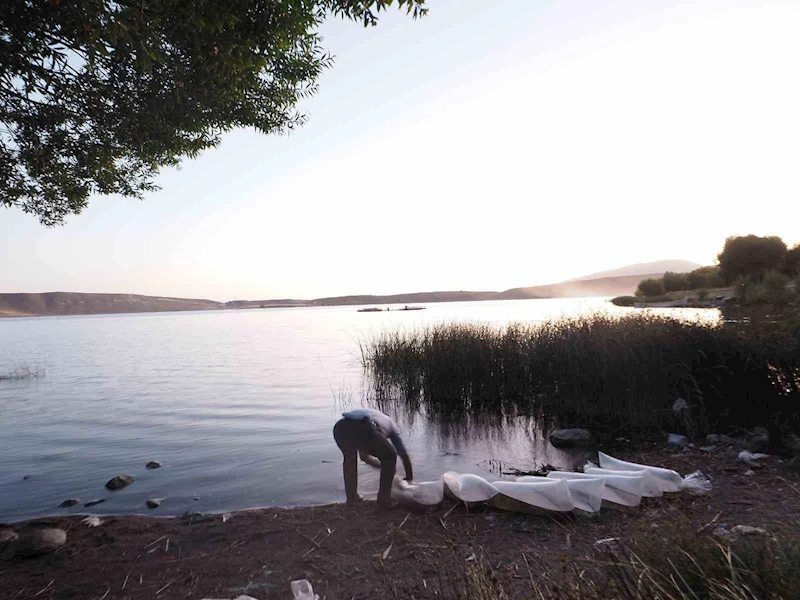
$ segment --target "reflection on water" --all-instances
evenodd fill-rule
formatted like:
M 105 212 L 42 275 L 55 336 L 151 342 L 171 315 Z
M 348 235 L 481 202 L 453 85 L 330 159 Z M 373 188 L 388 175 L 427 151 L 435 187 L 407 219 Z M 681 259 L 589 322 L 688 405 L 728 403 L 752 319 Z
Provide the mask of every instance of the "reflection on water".
M 330 431 L 342 410 L 361 403 L 362 383 L 357 341 L 379 331 L 453 320 L 528 321 L 599 310 L 626 312 L 600 300 L 534 300 L 497 302 L 432 304 L 425 311 L 357 313 L 355 307 L 310 308 L 6 319 L 0 319 L 0 372 L 21 365 L 44 369 L 43 378 L 0 381 L 0 448 L 4 461 L 0 476 L 0 522 L 50 514 L 88 511 L 79 505 L 72 509 L 56 508 L 66 498 L 108 499 L 90 510 L 96 513 L 146 513 L 145 500 L 150 497 L 166 498 L 157 514 L 179 514 L 188 511 L 224 511 L 264 505 L 300 505 L 342 501 L 340 456 Z M 551 449 L 528 422 L 504 428 L 468 428 L 399 415 L 418 479 L 436 478 L 445 470 L 486 473 L 476 464 L 491 458 L 500 459 L 522 469 L 534 469 L 544 461 L 570 468 L 574 459 Z M 118 474 L 132 474 L 137 481 L 119 492 L 106 492 L 104 482 Z M 364 465 L 360 466 L 363 492 L 377 491 L 377 473 Z M 151 472 L 143 466 L 154 458 L 165 465 Z M 706 318 L 715 318 L 710 311 L 700 312 Z

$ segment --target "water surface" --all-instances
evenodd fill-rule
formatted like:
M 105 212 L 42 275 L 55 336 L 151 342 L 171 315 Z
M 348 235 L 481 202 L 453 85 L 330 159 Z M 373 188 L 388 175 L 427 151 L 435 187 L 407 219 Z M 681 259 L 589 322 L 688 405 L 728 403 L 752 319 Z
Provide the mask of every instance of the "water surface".
M 341 456 L 330 432 L 341 411 L 363 404 L 362 379 L 358 340 L 387 328 L 415 327 L 432 322 L 462 320 L 495 322 L 530 321 L 599 310 L 623 311 L 602 300 L 541 300 L 429 304 L 425 311 L 358 313 L 356 307 L 304 308 L 0 319 L 0 373 L 21 366 L 44 370 L 40 378 L 0 382 L 0 522 L 53 514 L 82 513 L 102 514 L 147 513 L 146 498 L 166 498 L 154 514 L 180 514 L 188 510 L 216 512 L 271 505 L 306 505 L 342 501 Z M 448 469 L 494 477 L 477 464 L 488 459 L 500 459 L 527 470 L 544 461 L 569 468 L 573 459 L 552 449 L 525 426 L 471 435 L 419 418 L 408 422 L 399 417 L 418 481 L 438 477 Z M 377 472 L 362 464 L 359 487 L 369 496 L 377 491 Z M 117 474 L 132 474 L 137 480 L 125 490 L 106 492 L 104 483 Z M 84 501 L 106 498 L 106 503 L 90 508 L 58 509 L 60 502 L 73 496 Z M 157 459 L 165 466 L 149 472 L 144 464 Z

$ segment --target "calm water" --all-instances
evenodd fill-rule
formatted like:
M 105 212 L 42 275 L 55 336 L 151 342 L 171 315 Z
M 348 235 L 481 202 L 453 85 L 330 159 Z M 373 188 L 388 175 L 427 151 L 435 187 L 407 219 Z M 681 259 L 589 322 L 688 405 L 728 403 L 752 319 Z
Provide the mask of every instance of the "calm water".
M 166 498 L 154 514 L 180 514 L 188 510 L 219 512 L 258 506 L 318 504 L 343 500 L 341 457 L 330 432 L 341 411 L 362 404 L 358 340 L 382 330 L 450 320 L 534 321 L 562 315 L 601 310 L 623 311 L 603 301 L 593 300 L 548 300 L 431 304 L 426 311 L 358 313 L 354 307 L 243 310 L 198 312 L 0 319 L 0 373 L 22 365 L 44 370 L 40 378 L 0 382 L 0 522 L 52 514 L 81 513 L 104 514 L 147 513 L 146 498 Z M 419 418 L 401 422 L 418 481 L 439 477 L 446 469 L 492 476 L 476 464 L 487 459 L 501 459 L 523 469 L 544 461 L 567 467 L 572 459 L 553 450 L 524 427 L 467 438 Z M 377 472 L 362 464 L 359 475 L 362 492 L 373 496 L 377 489 Z M 136 476 L 136 483 L 118 492 L 106 492 L 104 482 L 119 473 Z M 90 508 L 58 509 L 60 502 L 73 497 L 86 501 L 107 498 L 106 503 Z M 150 459 L 163 461 L 163 468 L 151 471 L 143 468 Z

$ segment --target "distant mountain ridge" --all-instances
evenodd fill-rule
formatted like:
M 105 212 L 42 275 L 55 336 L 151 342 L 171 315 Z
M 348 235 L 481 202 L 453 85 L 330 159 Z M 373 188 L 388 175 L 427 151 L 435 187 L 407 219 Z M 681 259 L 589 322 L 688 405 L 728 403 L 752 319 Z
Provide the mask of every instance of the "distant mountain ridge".
M 654 274 L 662 275 L 668 271 L 679 273 L 687 273 L 704 266 L 690 261 L 671 259 L 644 263 L 640 263 L 606 271 L 591 274 L 576 278 L 568 281 L 578 281 L 614 277 L 637 276 L 648 276 Z
M 119 294 L 76 293 L 66 292 L 0 294 L 0 317 L 23 316 L 74 315 L 234 309 L 382 304 L 399 304 L 522 299 L 601 297 L 632 295 L 642 279 L 662 276 L 666 270 L 685 272 L 701 266 L 687 261 L 659 261 L 654 263 L 644 263 L 606 272 L 613 273 L 645 269 L 643 273 L 598 277 L 587 276 L 555 284 L 515 288 L 500 292 L 486 291 L 441 291 L 386 295 L 355 295 L 320 298 L 312 300 L 286 299 L 258 300 L 237 300 L 224 303 L 210 300 Z M 646 270 L 656 265 L 657 270 Z

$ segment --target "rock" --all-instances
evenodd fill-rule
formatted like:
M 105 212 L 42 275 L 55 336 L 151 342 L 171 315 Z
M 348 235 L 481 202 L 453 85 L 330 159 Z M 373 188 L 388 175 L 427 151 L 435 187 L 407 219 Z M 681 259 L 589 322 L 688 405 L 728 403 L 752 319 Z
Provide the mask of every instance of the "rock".
M 761 436 L 766 437 L 770 436 L 766 428 L 762 426 L 758 426 L 754 427 L 753 432 L 756 436 Z
M 676 434 L 669 434 L 667 443 L 669 447 L 674 448 L 685 448 L 689 446 L 689 442 L 688 438 L 682 435 Z
M 689 408 L 688 402 L 682 398 L 678 398 L 674 403 L 672 408 L 674 412 L 679 412 L 688 408 Z
M 91 507 L 105 502 L 107 500 L 103 499 L 100 499 L 96 500 L 90 501 L 84 504 L 84 507 Z
M 73 498 L 63 501 L 58 507 L 65 508 L 73 506 L 74 506 L 80 503 L 80 499 Z
M 106 488 L 113 491 L 119 490 L 129 485 L 135 481 L 134 477 L 129 475 L 120 475 L 122 476 L 117 476 L 108 481 L 105 485 Z
M 723 539 L 727 541 L 733 541 L 734 537 L 731 532 L 726 526 L 723 525 L 716 528 L 711 534 L 717 537 Z
M 740 536 L 751 535 L 768 535 L 767 531 L 761 528 L 757 527 L 741 525 L 737 525 L 732 528 L 731 533 L 736 537 Z
M 32 477 L 30 476 L 32 475 L 28 474 L 24 476 L 23 475 L 23 480 L 28 480 Z
M 550 441 L 553 446 L 557 448 L 575 448 L 591 446 L 595 444 L 595 440 L 593 436 L 587 429 L 564 429 L 553 432 L 550 436 Z
M 54 551 L 65 544 L 68 536 L 64 530 L 57 528 L 43 528 L 41 529 L 34 529 L 23 533 L 17 545 L 16 552 L 17 556 L 36 556 Z
M 0 531 L 0 544 L 6 544 L 17 541 L 19 538 L 18 534 L 11 528 L 2 528 Z
M 706 452 L 710 453 L 717 449 L 715 445 L 708 445 L 710 446 L 706 446 L 700 447 L 700 450 Z
M 147 463 L 146 466 L 147 469 L 156 469 L 160 468 L 163 464 L 159 461 L 155 460 Z
M 720 442 L 720 436 L 717 434 L 708 434 L 706 437 L 706 442 L 709 444 L 719 444 Z
M 755 435 L 748 438 L 745 442 L 745 446 L 748 451 L 755 453 L 762 453 L 767 451 L 769 447 L 769 440 L 768 436 L 760 435 Z
M 800 456 L 800 437 L 795 435 L 791 435 L 784 438 L 783 442 L 785 446 L 795 457 Z
M 793 472 L 800 473 L 800 457 L 795 456 L 787 462 L 780 465 L 779 464 L 779 468 Z
M 162 499 L 156 498 L 151 498 L 146 501 L 146 506 L 150 509 L 154 509 L 160 506 L 162 502 Z

